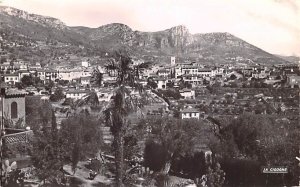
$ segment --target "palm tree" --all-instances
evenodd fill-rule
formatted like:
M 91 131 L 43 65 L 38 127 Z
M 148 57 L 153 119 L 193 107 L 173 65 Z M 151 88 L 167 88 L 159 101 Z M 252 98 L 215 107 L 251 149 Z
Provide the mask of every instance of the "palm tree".
M 99 103 L 99 98 L 96 91 L 94 90 L 89 90 L 91 91 L 87 94 L 81 99 L 74 102 L 71 102 L 70 107 L 70 111 L 67 112 L 67 116 L 70 114 L 76 114 L 77 110 L 79 107 L 83 107 L 85 105 L 92 105 L 90 106 L 95 107 L 99 106 L 100 102 Z M 103 74 L 98 68 L 94 68 L 92 75 L 91 82 L 92 83 L 94 87 L 101 87 L 103 79 Z
M 116 177 L 116 185 L 119 187 L 125 186 L 123 185 L 124 167 L 124 154 L 123 156 L 124 148 L 124 142 L 125 126 L 127 123 L 126 118 L 131 112 L 142 106 L 143 101 L 138 101 L 138 99 L 131 97 L 130 92 L 131 92 L 129 87 L 139 89 L 137 90 L 142 91 L 142 86 L 135 81 L 136 73 L 137 69 L 134 69 L 131 65 L 132 61 L 127 52 L 123 51 L 116 51 L 112 58 L 108 59 L 109 63 L 105 67 L 107 71 L 114 71 L 117 75 L 117 87 L 113 90 L 114 94 L 112 101 L 106 106 L 104 106 L 103 114 L 106 122 L 111 128 L 112 135 L 114 136 L 113 145 L 115 155 Z M 99 100 L 96 91 L 92 91 L 82 99 L 75 104 L 76 108 L 88 104 L 94 106 L 99 104 Z M 103 73 L 97 68 L 93 70 L 92 80 L 92 84 L 97 87 L 101 87 L 103 78 Z
M 105 66 L 107 71 L 113 71 L 117 73 L 117 87 L 113 90 L 114 94 L 113 98 L 103 112 L 106 123 L 111 127 L 111 131 L 114 138 L 113 143 L 114 152 L 115 156 L 116 178 L 116 186 L 120 187 L 124 186 L 123 184 L 124 172 L 124 137 L 126 129 L 127 122 L 126 118 L 131 112 L 135 111 L 142 106 L 144 102 L 132 97 L 131 95 L 131 88 L 135 88 L 141 92 L 143 87 L 135 81 L 138 70 L 131 66 L 132 61 L 127 52 L 123 51 L 118 51 L 114 54 L 113 58 L 109 59 L 109 64 Z M 79 106 L 83 104 L 94 104 L 99 102 L 96 92 L 90 92 L 83 100 L 79 102 Z M 95 85 L 101 86 L 103 75 L 98 69 L 93 72 L 94 81 Z M 141 98 L 144 99 L 145 95 Z
M 94 68 L 92 75 L 92 77 L 91 81 L 94 86 L 100 87 L 102 84 L 103 78 L 103 74 L 98 68 Z
M 123 186 L 124 168 L 124 136 L 125 134 L 127 121 L 126 118 L 130 113 L 137 110 L 140 106 L 140 102 L 130 96 L 131 92 L 130 88 L 135 88 L 142 92 L 142 88 L 135 80 L 135 69 L 131 65 L 131 59 L 127 53 L 117 51 L 114 57 L 116 63 L 111 63 L 114 65 L 112 68 L 117 70 L 118 75 L 117 80 L 117 87 L 112 101 L 109 106 L 105 111 L 105 116 L 106 122 L 110 125 L 112 134 L 114 136 L 113 145 L 115 156 L 116 178 L 116 186 L 120 187 Z

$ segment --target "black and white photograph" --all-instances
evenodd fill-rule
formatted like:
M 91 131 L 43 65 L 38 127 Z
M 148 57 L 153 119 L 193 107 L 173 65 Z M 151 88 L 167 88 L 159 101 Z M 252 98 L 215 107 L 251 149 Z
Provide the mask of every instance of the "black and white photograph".
M 0 0 L 0 162 L 0 187 L 295 187 L 300 185 L 300 0 Z

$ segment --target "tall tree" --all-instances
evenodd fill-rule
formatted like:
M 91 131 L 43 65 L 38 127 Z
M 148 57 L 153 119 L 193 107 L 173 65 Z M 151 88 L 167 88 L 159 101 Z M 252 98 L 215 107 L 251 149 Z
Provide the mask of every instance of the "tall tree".
M 57 135 L 57 126 L 55 117 L 52 111 L 52 123 L 51 128 L 47 128 L 42 131 L 35 131 L 35 138 L 33 141 L 33 153 L 32 158 L 33 164 L 36 168 L 38 178 L 44 181 L 44 184 L 47 179 L 50 183 L 59 184 L 59 180 L 63 174 L 61 170 L 63 166 L 64 151 L 62 151 L 62 145 L 60 139 Z
M 63 89 L 61 87 L 57 87 L 59 88 L 56 88 L 55 92 L 50 96 L 50 100 L 54 102 L 56 102 L 62 100 L 64 97 L 65 99 L 65 96 L 63 92 Z
M 65 120 L 62 121 L 62 123 L 59 136 L 61 137 L 63 141 L 62 145 L 64 148 L 66 155 L 66 162 L 71 164 L 74 172 L 76 171 L 76 167 L 78 162 L 83 159 L 87 158 L 94 157 L 101 147 L 103 143 L 103 138 L 101 129 L 98 120 L 94 117 L 84 112 L 78 113 L 80 114 L 70 116 Z
M 170 169 L 172 160 L 176 160 L 185 154 L 191 154 L 198 145 L 207 144 L 210 137 L 213 134 L 209 125 L 197 120 L 180 120 L 168 118 L 161 118 L 151 119 L 153 118 L 141 121 L 141 124 L 148 124 L 151 128 L 151 139 L 155 142 L 154 144 L 148 143 L 146 147 L 149 150 L 145 150 L 145 153 L 151 152 L 151 146 L 157 147 L 155 151 L 154 150 L 154 155 L 145 155 L 145 159 L 153 156 L 159 151 L 165 156 L 156 159 L 164 161 L 162 167 L 161 165 L 161 170 L 164 174 L 168 174 Z
M 128 53 L 123 51 L 119 51 L 115 53 L 111 63 L 108 68 L 112 69 L 117 71 L 117 87 L 115 91 L 114 97 L 110 105 L 106 111 L 105 109 L 105 117 L 107 122 L 111 127 L 111 131 L 114 137 L 113 144 L 114 151 L 115 155 L 116 179 L 116 186 L 120 187 L 124 186 L 123 184 L 124 170 L 124 135 L 126 130 L 125 127 L 128 122 L 126 119 L 127 116 L 138 107 L 136 100 L 132 99 L 131 94 L 130 96 L 131 91 L 128 86 L 136 88 L 140 91 L 142 90 L 140 86 L 136 83 L 135 79 L 135 75 L 134 69 L 132 66 L 132 61 Z
M 77 106 L 90 105 L 94 107 L 99 105 L 99 98 L 96 91 L 94 90 L 92 90 L 87 94 L 80 100 L 77 101 L 79 102 L 73 103 Z M 91 82 L 91 84 L 95 87 L 101 87 L 103 80 L 103 72 L 101 72 L 98 68 L 94 68 L 92 75 Z
M 94 68 L 92 75 L 91 84 L 92 82 L 93 86 L 100 87 L 102 85 L 103 79 L 103 72 L 100 71 L 99 68 Z
M 32 161 L 37 170 L 37 175 L 41 180 L 53 183 L 57 186 L 60 182 L 60 180 L 63 175 L 62 169 L 65 164 L 71 164 L 72 168 L 75 173 L 78 162 L 82 159 L 94 157 L 102 145 L 103 141 L 102 134 L 99 123 L 96 118 L 94 118 L 83 112 L 79 114 L 70 116 L 70 117 L 62 122 L 61 129 L 58 129 L 54 112 L 52 112 L 52 123 L 51 127 L 44 128 L 43 131 L 35 131 L 35 138 L 33 142 Z
M 280 117 L 273 115 L 244 114 L 230 122 L 228 126 L 220 130 L 220 136 L 221 140 L 218 149 L 217 146 L 213 146 L 213 151 L 222 156 L 224 161 L 228 162 L 234 159 L 235 160 L 241 163 L 246 159 L 254 163 L 257 163 L 257 167 L 269 165 L 281 165 L 289 167 L 289 173 L 284 176 L 291 178 L 286 181 L 290 183 L 298 180 L 299 171 L 295 164 L 295 156 L 298 154 L 299 148 L 295 142 L 299 142 L 300 138 L 300 130 L 293 122 L 280 120 Z M 241 168 L 237 169 L 232 169 L 233 165 L 232 164 L 230 169 L 227 165 L 227 171 L 235 170 L 234 174 L 240 174 L 239 171 L 245 171 L 243 168 L 247 166 L 244 164 L 236 164 Z M 234 182 L 236 177 L 227 180 L 230 182 Z M 272 176 L 269 176 L 266 180 L 271 180 Z M 245 177 L 238 177 L 242 179 Z M 249 164 L 253 166 L 255 164 Z M 276 180 L 276 177 L 272 178 Z
M 21 79 L 21 83 L 25 86 L 30 86 L 34 84 L 34 80 L 32 76 L 26 75 L 24 75 Z
M 113 146 L 114 151 L 115 155 L 116 177 L 116 186 L 123 186 L 124 168 L 124 137 L 126 130 L 126 125 L 128 125 L 128 122 L 126 118 L 129 114 L 137 109 L 142 106 L 143 100 L 147 96 L 143 94 L 140 100 L 131 96 L 132 89 L 136 89 L 142 92 L 142 86 L 136 82 L 137 70 L 132 64 L 132 61 L 129 55 L 126 51 L 116 51 L 113 55 L 109 60 L 109 64 L 106 66 L 106 70 L 111 73 L 117 74 L 117 86 L 114 90 L 114 96 L 113 98 L 106 108 L 103 114 L 106 122 L 111 128 L 111 131 L 114 137 Z M 79 101 L 78 106 L 81 106 L 86 104 L 97 105 L 99 104 L 99 100 L 96 92 L 92 91 L 83 98 L 83 100 Z M 103 77 L 103 73 L 99 69 L 95 69 L 93 73 L 92 84 L 97 87 L 100 87 L 102 82 Z

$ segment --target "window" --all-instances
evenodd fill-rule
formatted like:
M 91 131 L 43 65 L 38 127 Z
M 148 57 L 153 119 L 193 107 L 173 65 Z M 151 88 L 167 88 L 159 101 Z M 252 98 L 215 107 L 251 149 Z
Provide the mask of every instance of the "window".
M 18 118 L 18 107 L 16 102 L 12 102 L 11 105 L 11 118 L 13 119 Z

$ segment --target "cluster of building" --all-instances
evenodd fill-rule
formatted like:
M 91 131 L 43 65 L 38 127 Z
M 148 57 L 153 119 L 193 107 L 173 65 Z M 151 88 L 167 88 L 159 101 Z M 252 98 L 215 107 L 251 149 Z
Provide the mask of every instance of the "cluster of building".
M 194 87 L 215 83 L 217 81 L 225 81 L 229 79 L 233 75 L 238 79 L 245 78 L 249 79 L 253 78 L 257 79 L 276 80 L 280 80 L 285 79 L 289 82 L 291 86 L 299 85 L 300 76 L 299 71 L 299 64 L 290 64 L 269 66 L 257 65 L 230 65 L 208 66 L 204 66 L 203 63 L 191 62 L 175 63 L 175 57 L 171 57 L 171 64 L 163 66 L 152 67 L 152 69 L 145 71 L 143 77 L 153 77 L 157 84 L 159 89 L 163 89 L 167 88 L 166 84 L 171 82 L 175 82 L 182 81 L 190 84 Z
M 287 113 L 297 115 L 299 111 L 298 106 L 298 100 L 297 92 L 292 91 L 299 89 L 300 83 L 300 69 L 299 64 L 283 64 L 270 66 L 256 65 L 235 65 L 205 66 L 200 63 L 194 62 L 177 63 L 175 57 L 172 57 L 170 64 L 163 66 L 154 66 L 143 71 L 141 75 L 141 82 L 151 78 L 157 85 L 157 90 L 174 90 L 182 96 L 179 100 L 165 95 L 166 98 L 171 101 L 173 106 L 178 106 L 178 103 L 183 103 L 184 107 L 179 107 L 180 118 L 185 119 L 190 118 L 194 118 L 198 119 L 202 117 L 213 116 L 236 116 L 245 112 L 262 113 L 274 113 L 278 111 L 290 111 Z M 263 106 L 264 109 L 258 110 L 256 106 Z M 280 94 L 278 90 L 283 90 Z M 284 92 L 289 93 L 287 96 Z M 210 90 L 207 88 L 213 88 Z
M 184 103 L 185 107 L 176 107 L 180 112 L 181 119 L 192 118 L 198 118 L 208 115 L 218 114 L 227 115 L 237 115 L 244 111 L 251 111 L 257 103 L 251 103 L 250 100 L 255 101 L 255 96 L 260 94 L 266 89 L 275 88 L 299 88 L 300 82 L 300 70 L 298 64 L 289 64 L 269 66 L 255 65 L 249 64 L 209 66 L 204 66 L 203 63 L 193 62 L 177 62 L 175 57 L 171 57 L 170 63 L 163 65 L 153 64 L 149 67 L 139 69 L 139 76 L 137 81 L 142 85 L 154 91 L 154 97 L 159 97 L 168 100 L 168 106 L 159 104 L 155 104 L 147 109 L 147 114 L 152 115 L 160 115 L 173 112 L 166 109 L 172 106 L 176 106 L 180 103 Z M 100 101 L 109 101 L 112 95 L 112 87 L 106 86 L 100 88 L 91 86 L 91 77 L 94 69 L 97 68 L 103 75 L 103 85 L 109 85 L 116 82 L 118 71 L 106 68 L 102 65 L 91 66 L 88 61 L 81 62 L 81 66 L 76 67 L 64 66 L 56 66 L 55 68 L 43 67 L 38 63 L 34 65 L 28 64 L 20 61 L 12 63 L 4 63 L 0 65 L 0 69 L 3 82 L 12 87 L 21 81 L 24 76 L 36 77 L 44 83 L 51 81 L 56 82 L 55 86 L 59 86 L 59 81 L 65 81 L 69 84 L 60 87 L 62 88 L 66 98 L 77 100 L 83 98 L 92 90 L 97 92 Z M 251 96 L 246 89 L 251 90 L 253 81 L 259 81 L 270 87 L 257 87 Z M 179 99 L 171 98 L 165 91 L 170 91 L 180 95 Z M 149 88 L 149 81 L 156 83 L 156 87 Z M 274 98 L 271 94 L 264 94 L 263 97 Z M 208 87 L 214 88 L 218 91 L 208 90 Z M 227 101 L 230 95 L 231 102 Z M 50 94 L 45 91 L 44 94 Z M 277 108 L 281 104 L 277 104 Z M 248 108 L 252 105 L 252 109 Z
M 78 80 L 82 81 L 82 84 L 89 84 L 89 79 L 91 75 L 91 68 L 85 64 L 88 62 L 82 62 L 82 66 L 77 68 L 69 68 L 71 67 L 64 68 L 59 67 L 55 68 L 43 67 L 38 63 L 34 65 L 29 64 L 22 61 L 17 61 L 13 62 L 7 62 L 0 64 L 0 68 L 1 76 L 4 82 L 9 85 L 15 85 L 21 82 L 21 79 L 25 76 L 30 76 L 39 78 L 42 82 L 63 80 L 69 81 Z
M 299 121 L 299 100 L 300 70 L 298 64 L 291 64 L 268 66 L 252 65 L 236 66 L 230 65 L 206 66 L 196 62 L 176 62 L 176 57 L 171 57 L 171 63 L 164 65 L 151 64 L 151 67 L 140 68 L 137 82 L 145 87 L 147 98 L 142 109 L 132 116 L 134 122 L 134 117 L 143 116 L 153 117 L 158 116 L 173 116 L 183 120 L 193 119 L 214 125 L 216 120 L 233 118 L 246 112 L 261 114 L 274 114 L 290 122 Z M 71 104 L 66 104 L 68 100 L 79 100 L 84 98 L 92 91 L 97 93 L 101 107 L 94 113 L 98 113 L 113 97 L 113 85 L 117 80 L 118 72 L 98 64 L 91 66 L 88 61 L 83 61 L 80 66 L 56 66 L 55 68 L 43 67 L 39 63 L 32 65 L 18 60 L 13 63 L 6 63 L 0 64 L 1 78 L 5 86 L 1 86 L 1 106 L 0 111 L 1 119 L 8 119 L 14 129 L 4 127 L 4 120 L 1 120 L 1 130 L 6 133 L 2 138 L 6 144 L 14 144 L 28 141 L 27 137 L 32 135 L 32 131 L 26 127 L 26 99 L 38 95 L 39 99 L 48 101 L 51 94 L 59 87 L 66 98 L 58 102 L 52 102 L 58 126 L 68 116 L 66 111 L 71 108 Z M 23 90 L 15 88 L 17 84 L 22 82 L 23 76 L 37 77 L 45 88 L 49 82 L 53 82 L 52 93 L 46 92 L 35 93 L 36 88 L 25 87 Z M 102 86 L 94 87 L 91 83 L 92 75 L 96 67 L 103 74 Z M 111 135 L 109 129 L 103 129 L 105 142 L 111 142 Z M 140 97 L 139 92 L 131 91 L 131 98 Z M 150 85 L 151 81 L 155 83 L 154 87 Z M 92 106 L 88 109 L 92 112 Z M 23 130 L 17 129 L 22 126 Z

